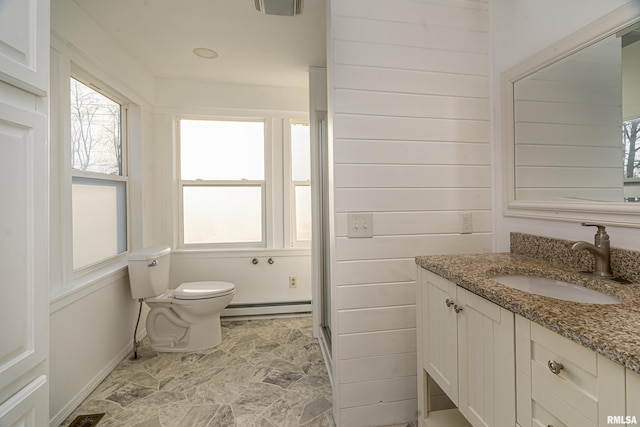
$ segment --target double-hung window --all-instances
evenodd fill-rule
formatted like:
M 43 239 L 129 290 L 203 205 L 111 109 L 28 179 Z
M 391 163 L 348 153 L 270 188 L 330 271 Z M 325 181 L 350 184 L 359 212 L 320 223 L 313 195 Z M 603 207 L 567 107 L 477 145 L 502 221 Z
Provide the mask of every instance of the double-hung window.
M 265 137 L 265 120 L 225 120 L 179 119 L 179 168 L 181 211 L 180 232 L 182 244 L 223 247 L 266 247 L 266 222 Z
M 82 270 L 113 258 L 127 251 L 127 189 L 125 129 L 126 125 L 126 110 L 122 102 L 102 91 L 97 90 L 72 76 L 70 82 L 70 135 L 72 188 L 71 193 L 72 203 L 73 263 L 74 271 Z
M 306 121 L 290 119 L 284 115 L 259 119 L 195 119 L 183 118 L 178 120 L 179 218 L 179 246 L 193 248 L 293 248 L 308 247 L 311 235 L 310 138 L 309 125 Z

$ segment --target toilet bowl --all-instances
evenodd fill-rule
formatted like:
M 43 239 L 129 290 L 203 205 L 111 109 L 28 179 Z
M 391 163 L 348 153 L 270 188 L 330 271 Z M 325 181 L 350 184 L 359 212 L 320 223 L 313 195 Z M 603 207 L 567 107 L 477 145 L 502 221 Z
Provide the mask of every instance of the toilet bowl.
M 211 348 L 220 344 L 222 338 L 220 322 L 220 313 L 232 300 L 235 289 L 234 283 L 215 281 L 204 281 L 183 283 L 175 289 L 168 289 L 170 251 L 168 247 L 154 247 L 131 253 L 128 257 L 131 292 L 134 299 L 144 299 L 150 310 L 146 322 L 146 328 L 151 344 L 152 350 L 160 352 L 181 352 L 198 351 Z

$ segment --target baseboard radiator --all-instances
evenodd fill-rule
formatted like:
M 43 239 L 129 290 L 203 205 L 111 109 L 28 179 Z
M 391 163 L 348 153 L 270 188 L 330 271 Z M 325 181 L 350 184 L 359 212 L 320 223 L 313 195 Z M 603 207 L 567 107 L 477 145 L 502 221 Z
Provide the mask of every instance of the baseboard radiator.
M 224 318 L 228 318 L 242 316 L 255 316 L 297 314 L 310 314 L 312 310 L 311 300 L 306 301 L 284 302 L 245 304 L 231 304 L 224 309 L 220 315 Z

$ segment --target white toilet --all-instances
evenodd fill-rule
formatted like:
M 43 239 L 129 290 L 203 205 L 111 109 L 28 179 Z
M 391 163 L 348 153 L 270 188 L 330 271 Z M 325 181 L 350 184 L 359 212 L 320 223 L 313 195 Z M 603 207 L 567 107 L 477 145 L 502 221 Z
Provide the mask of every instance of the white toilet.
M 221 341 L 220 313 L 232 300 L 235 288 L 234 283 L 216 281 L 186 282 L 172 290 L 168 290 L 170 265 L 170 247 L 151 247 L 129 254 L 128 260 L 131 294 L 134 299 L 144 299 L 150 309 L 146 322 L 146 330 L 151 342 L 151 349 L 160 352 L 186 352 L 203 350 L 217 346 Z

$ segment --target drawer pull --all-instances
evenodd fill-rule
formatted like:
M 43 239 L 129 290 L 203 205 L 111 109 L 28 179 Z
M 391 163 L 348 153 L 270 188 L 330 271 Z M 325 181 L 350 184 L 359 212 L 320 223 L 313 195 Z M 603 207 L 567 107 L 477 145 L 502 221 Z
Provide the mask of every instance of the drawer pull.
M 554 374 L 558 375 L 563 368 L 563 367 L 562 363 L 554 361 L 555 360 L 549 360 L 548 363 L 548 367 L 550 371 Z
M 455 306 L 454 304 L 454 309 L 456 313 L 460 313 L 463 309 L 463 307 L 456 304 Z
M 446 301 L 445 302 L 447 307 L 452 307 L 450 306 L 454 305 L 454 301 L 450 300 L 451 299 L 446 299 Z

